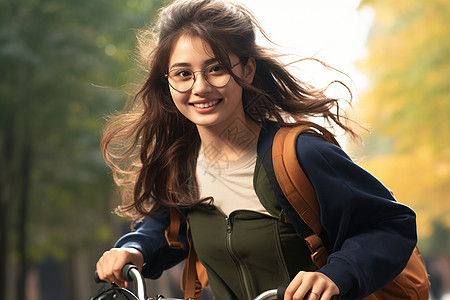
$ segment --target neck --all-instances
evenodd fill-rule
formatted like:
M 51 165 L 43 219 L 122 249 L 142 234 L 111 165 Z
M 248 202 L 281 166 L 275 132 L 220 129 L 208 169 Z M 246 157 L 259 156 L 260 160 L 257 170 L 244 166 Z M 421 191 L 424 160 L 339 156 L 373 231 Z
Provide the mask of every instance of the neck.
M 240 119 L 234 119 L 234 121 L 220 128 L 198 126 L 198 130 L 202 143 L 205 159 L 211 163 L 216 163 L 220 164 L 236 160 L 241 157 L 257 144 L 260 128 L 260 126 L 247 117 Z

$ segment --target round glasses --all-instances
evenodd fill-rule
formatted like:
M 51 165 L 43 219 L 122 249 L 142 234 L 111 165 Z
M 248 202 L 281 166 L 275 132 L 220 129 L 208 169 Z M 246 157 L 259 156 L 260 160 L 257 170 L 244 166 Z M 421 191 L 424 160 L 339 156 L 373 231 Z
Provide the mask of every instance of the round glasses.
M 199 71 L 192 71 L 191 69 L 184 67 L 175 68 L 169 71 L 169 73 L 165 75 L 167 79 L 170 86 L 174 89 L 179 92 L 186 92 L 192 89 L 196 80 L 196 76 L 195 73 L 202 72 L 205 80 L 212 86 L 217 88 L 223 87 L 228 84 L 231 78 L 231 74 L 219 63 L 215 63 L 208 66 L 203 70 Z M 240 63 L 239 62 L 231 66 L 231 70 Z

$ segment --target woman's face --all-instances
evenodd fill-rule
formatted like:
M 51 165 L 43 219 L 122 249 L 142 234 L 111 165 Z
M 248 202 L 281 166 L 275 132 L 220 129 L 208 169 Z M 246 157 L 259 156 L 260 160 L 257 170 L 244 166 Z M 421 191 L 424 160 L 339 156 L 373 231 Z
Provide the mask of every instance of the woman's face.
M 215 87 L 208 83 L 203 75 L 205 68 L 217 62 L 209 45 L 204 43 L 200 37 L 183 35 L 178 39 L 173 48 L 169 61 L 168 71 L 180 68 L 190 70 L 194 72 L 195 82 L 191 90 L 180 92 L 170 86 L 170 92 L 173 100 L 177 108 L 181 113 L 198 127 L 206 127 L 213 129 L 221 130 L 236 118 L 245 118 L 242 102 L 242 88 L 232 77 L 226 85 L 222 87 Z M 247 83 L 251 83 L 253 79 L 255 66 L 254 60 L 250 60 L 245 67 L 239 62 L 239 58 L 235 55 L 231 54 L 229 57 L 232 66 L 237 65 L 231 70 L 239 77 Z M 185 76 L 193 72 L 177 72 L 178 76 Z M 213 73 L 217 70 L 214 68 L 207 71 Z

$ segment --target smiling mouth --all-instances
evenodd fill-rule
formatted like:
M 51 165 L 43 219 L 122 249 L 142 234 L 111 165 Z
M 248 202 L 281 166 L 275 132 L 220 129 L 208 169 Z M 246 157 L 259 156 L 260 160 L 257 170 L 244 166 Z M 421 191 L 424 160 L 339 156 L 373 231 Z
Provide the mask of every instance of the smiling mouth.
M 190 104 L 197 108 L 206 108 L 211 107 L 216 105 L 221 101 L 219 100 L 214 100 L 216 101 L 206 102 L 208 103 L 204 103 Z

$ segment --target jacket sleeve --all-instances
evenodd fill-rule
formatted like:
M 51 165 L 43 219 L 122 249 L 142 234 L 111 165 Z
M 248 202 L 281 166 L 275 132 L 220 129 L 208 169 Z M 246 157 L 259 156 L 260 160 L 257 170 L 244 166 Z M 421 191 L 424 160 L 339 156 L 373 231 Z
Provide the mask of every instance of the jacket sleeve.
M 383 287 L 392 280 L 404 269 L 417 242 L 415 217 L 415 213 L 408 207 L 396 201 L 391 193 L 380 181 L 351 161 L 341 148 L 324 141 L 320 138 L 309 135 L 303 135 L 298 138 L 297 145 L 297 156 L 304 171 L 315 189 L 320 208 L 320 216 L 323 229 L 321 236 L 329 252 L 328 263 L 318 271 L 326 275 L 337 284 L 344 298 L 361 298 Z
M 135 225 L 135 230 L 122 236 L 115 244 L 115 248 L 134 248 L 138 250 L 143 254 L 145 264 L 142 273 L 144 277 L 154 279 L 159 277 L 163 271 L 177 264 L 187 257 L 189 249 L 186 236 L 186 223 L 182 222 L 179 233 L 178 240 L 184 244 L 184 249 L 176 249 L 170 248 L 165 237 L 165 230 L 168 226 L 170 221 L 169 212 L 168 208 L 161 208 L 161 214 L 145 218 Z

